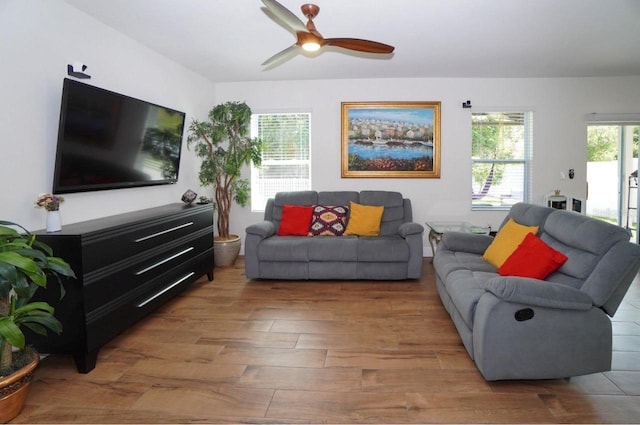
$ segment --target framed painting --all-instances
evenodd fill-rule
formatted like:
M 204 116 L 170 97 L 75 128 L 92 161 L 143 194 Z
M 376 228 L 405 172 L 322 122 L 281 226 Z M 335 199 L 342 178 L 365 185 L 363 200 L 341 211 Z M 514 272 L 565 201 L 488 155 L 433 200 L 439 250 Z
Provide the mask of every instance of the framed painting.
M 440 178 L 440 116 L 441 102 L 341 102 L 341 177 L 386 178 Z

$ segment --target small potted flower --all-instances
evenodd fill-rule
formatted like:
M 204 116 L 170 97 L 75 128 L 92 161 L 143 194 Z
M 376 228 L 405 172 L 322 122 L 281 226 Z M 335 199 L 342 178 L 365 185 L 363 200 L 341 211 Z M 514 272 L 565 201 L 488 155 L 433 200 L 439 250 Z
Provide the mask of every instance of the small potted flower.
M 61 230 L 61 221 L 59 212 L 60 204 L 64 202 L 64 198 L 60 196 L 47 193 L 43 193 L 38 196 L 35 203 L 35 208 L 43 208 L 47 211 L 46 228 L 46 232 L 56 232 Z

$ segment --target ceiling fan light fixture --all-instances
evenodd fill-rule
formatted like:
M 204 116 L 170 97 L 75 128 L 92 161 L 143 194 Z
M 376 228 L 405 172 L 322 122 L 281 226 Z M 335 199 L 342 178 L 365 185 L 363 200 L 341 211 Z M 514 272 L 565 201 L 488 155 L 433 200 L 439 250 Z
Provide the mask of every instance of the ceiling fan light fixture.
M 271 67 L 275 64 L 289 58 L 292 54 L 309 52 L 313 53 L 317 52 L 325 46 L 331 46 L 348 50 L 360 52 L 380 54 L 389 54 L 394 51 L 394 47 L 389 45 L 373 41 L 354 38 L 324 38 L 316 29 L 313 19 L 318 14 L 320 9 L 317 5 L 309 4 L 303 4 L 301 8 L 302 13 L 309 21 L 305 24 L 295 15 L 276 0 L 262 0 L 268 10 L 268 15 L 296 35 L 297 41 L 288 48 L 274 55 L 265 61 L 262 65 Z M 314 57 L 317 55 L 308 55 Z
M 304 42 L 301 47 L 306 51 L 309 52 L 315 52 L 319 50 L 321 46 L 319 43 L 315 42 Z

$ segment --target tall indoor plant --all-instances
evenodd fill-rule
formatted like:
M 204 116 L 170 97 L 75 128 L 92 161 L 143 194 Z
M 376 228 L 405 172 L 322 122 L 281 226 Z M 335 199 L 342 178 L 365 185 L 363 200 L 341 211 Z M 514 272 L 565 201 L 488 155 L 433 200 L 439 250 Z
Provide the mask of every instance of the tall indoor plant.
M 33 296 L 39 288 L 46 288 L 48 277 L 75 276 L 68 263 L 61 259 L 53 256 L 51 248 L 35 239 L 37 238 L 21 226 L 11 222 L 0 221 L 0 422 L 4 423 L 14 418 L 22 410 L 31 377 L 31 371 L 37 366 L 39 358 L 35 351 L 28 349 L 22 329 L 25 327 L 39 334 L 45 334 L 49 330 L 60 333 L 63 325 L 54 317 L 54 309 L 47 302 L 31 302 Z M 65 289 L 60 285 L 61 297 Z
M 251 164 L 260 165 L 262 154 L 262 144 L 260 140 L 249 136 L 252 111 L 246 103 L 230 101 L 215 106 L 210 110 L 207 121 L 193 120 L 189 128 L 187 143 L 189 147 L 193 147 L 197 156 L 202 160 L 198 178 L 204 187 L 213 186 L 215 206 L 217 214 L 217 229 L 218 235 L 214 240 L 214 253 L 217 265 L 224 266 L 232 264 L 240 251 L 240 239 L 238 235 L 230 235 L 229 228 L 230 212 L 233 201 L 244 207 L 249 202 L 250 182 L 241 176 L 242 167 Z M 222 247 L 232 249 L 231 254 L 221 252 Z

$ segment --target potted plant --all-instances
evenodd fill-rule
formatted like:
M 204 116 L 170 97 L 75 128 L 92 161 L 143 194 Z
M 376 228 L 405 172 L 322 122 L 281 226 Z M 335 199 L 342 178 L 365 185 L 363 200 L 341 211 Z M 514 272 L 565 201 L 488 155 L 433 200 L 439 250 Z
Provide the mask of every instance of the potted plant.
M 60 205 L 64 202 L 64 198 L 58 195 L 54 195 L 49 193 L 41 193 L 36 200 L 35 205 L 36 208 L 43 208 L 47 211 L 46 226 L 46 232 L 56 232 L 61 230 L 61 220 L 59 211 Z
M 48 303 L 30 301 L 39 288 L 46 288 L 48 277 L 53 276 L 57 277 L 61 276 L 76 277 L 66 261 L 52 256 L 51 248 L 36 240 L 35 236 L 21 226 L 11 222 L 0 221 L 0 423 L 5 423 L 19 414 L 24 404 L 33 371 L 38 364 L 40 358 L 34 349 L 27 347 L 22 327 L 26 327 L 39 334 L 45 334 L 49 330 L 60 333 L 63 325 L 54 317 L 54 309 Z M 65 289 L 60 285 L 61 297 Z M 19 233 L 14 227 L 18 228 L 24 233 Z
M 203 187 L 214 186 L 214 204 L 217 214 L 217 235 L 214 239 L 214 253 L 216 265 L 222 267 L 232 265 L 240 250 L 240 237 L 229 233 L 230 212 L 233 201 L 244 207 L 249 202 L 250 182 L 241 176 L 242 167 L 250 164 L 261 165 L 262 145 L 260 140 L 249 136 L 251 117 L 251 110 L 246 103 L 230 101 L 216 106 L 210 110 L 207 121 L 192 120 L 187 140 L 188 147 L 193 147 L 197 156 L 202 160 L 199 175 L 199 180 Z

